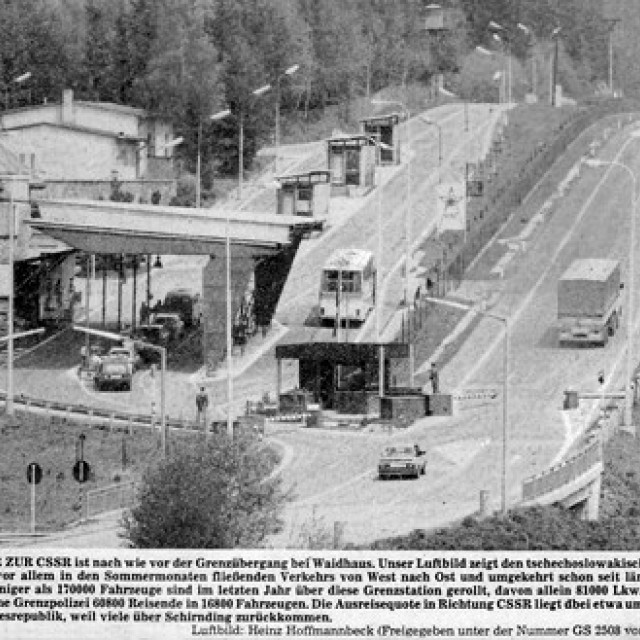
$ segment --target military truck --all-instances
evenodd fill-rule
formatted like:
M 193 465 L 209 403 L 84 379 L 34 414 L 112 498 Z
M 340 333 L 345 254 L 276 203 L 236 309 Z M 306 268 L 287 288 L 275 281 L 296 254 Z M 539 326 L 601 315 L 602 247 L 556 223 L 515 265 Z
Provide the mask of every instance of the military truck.
M 623 287 L 620 274 L 620 265 L 618 261 L 607 259 L 591 259 L 575 259 L 558 281 L 558 340 L 560 346 L 585 345 L 597 344 L 604 347 L 618 329 L 622 312 L 620 291 Z

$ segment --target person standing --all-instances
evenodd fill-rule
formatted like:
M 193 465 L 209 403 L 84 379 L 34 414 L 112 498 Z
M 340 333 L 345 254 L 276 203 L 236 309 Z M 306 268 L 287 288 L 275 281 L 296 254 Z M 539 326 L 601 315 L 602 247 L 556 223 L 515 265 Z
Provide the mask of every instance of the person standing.
M 199 391 L 196 396 L 196 403 L 197 415 L 196 420 L 198 424 L 202 424 L 205 431 L 207 427 L 207 410 L 209 399 L 204 386 L 201 386 Z
M 431 382 L 433 394 L 439 394 L 439 372 L 437 366 L 435 362 L 431 363 L 431 368 L 429 374 L 429 378 Z

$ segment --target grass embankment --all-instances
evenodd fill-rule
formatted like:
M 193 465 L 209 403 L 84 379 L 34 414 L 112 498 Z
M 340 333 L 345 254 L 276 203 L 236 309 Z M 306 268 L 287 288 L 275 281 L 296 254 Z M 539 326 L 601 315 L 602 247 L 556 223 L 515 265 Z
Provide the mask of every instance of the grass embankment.
M 30 486 L 27 482 L 27 465 L 34 461 L 42 467 L 44 477 L 36 489 L 36 522 L 38 531 L 54 530 L 81 518 L 81 485 L 73 479 L 72 468 L 77 458 L 80 434 L 84 434 L 84 459 L 90 464 L 92 473 L 89 481 L 84 484 L 84 489 L 92 489 L 127 480 L 139 478 L 143 469 L 158 457 L 158 435 L 148 429 L 141 429 L 130 435 L 120 432 L 111 433 L 105 423 L 104 429 L 84 427 L 78 424 L 62 423 L 53 424 L 43 416 L 17 414 L 17 426 L 7 427 L 7 416 L 0 417 L 0 446 L 3 458 L 0 480 L 2 488 L 0 492 L 0 529 L 4 531 L 27 531 L 30 520 Z

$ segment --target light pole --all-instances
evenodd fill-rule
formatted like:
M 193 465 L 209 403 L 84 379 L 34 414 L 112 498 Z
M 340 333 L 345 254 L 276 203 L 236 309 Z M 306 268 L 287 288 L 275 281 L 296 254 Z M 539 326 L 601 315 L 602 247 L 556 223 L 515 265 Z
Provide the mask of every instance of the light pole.
M 32 76 L 31 72 L 26 72 L 14 78 L 11 82 L 17 84 L 21 84 L 26 81 Z M 7 84 L 5 88 L 5 110 L 8 110 L 10 108 L 9 99 L 9 84 Z
M 275 153 L 274 172 L 277 176 L 278 172 L 279 149 L 280 133 L 280 82 L 283 77 L 293 75 L 299 68 L 299 64 L 294 64 L 286 69 L 282 74 L 278 75 L 276 82 L 276 97 L 275 120 Z
M 469 120 L 468 103 L 467 99 L 463 99 L 464 110 L 465 132 L 468 132 L 469 128 Z M 446 97 L 454 99 L 459 99 L 458 95 L 440 86 L 439 92 Z
M 239 166 L 238 189 L 238 199 L 240 202 L 242 198 L 243 184 L 244 156 L 244 106 L 241 106 L 239 113 Z M 267 84 L 252 91 L 251 95 L 258 97 L 263 95 L 271 89 L 271 84 Z
M 409 302 L 410 277 L 411 255 L 412 204 L 411 175 L 411 151 L 412 139 L 410 133 L 410 114 L 404 102 L 393 100 L 372 100 L 371 103 L 379 105 L 397 105 L 401 107 L 406 117 L 407 164 L 407 212 L 405 218 L 405 268 L 404 291 L 404 302 L 407 307 Z M 377 154 L 381 157 L 381 151 Z
M 631 427 L 633 419 L 632 413 L 634 396 L 632 387 L 634 370 L 633 359 L 633 354 L 635 346 L 635 331 L 634 327 L 635 313 L 635 303 L 634 299 L 635 289 L 635 257 L 637 205 L 639 199 L 636 176 L 629 166 L 616 160 L 608 161 L 596 159 L 590 159 L 585 162 L 590 166 L 614 166 L 624 170 L 630 176 L 632 183 L 632 193 L 630 214 L 631 224 L 628 254 L 629 272 L 628 276 L 627 345 L 625 381 L 625 407 L 624 422 L 627 427 Z M 625 148 L 635 139 L 640 138 L 640 131 L 635 131 L 622 147 L 617 157 L 623 154 Z
M 517 28 L 519 29 L 529 37 L 531 43 L 532 43 L 531 47 L 533 51 L 531 57 L 532 69 L 532 73 L 531 90 L 533 95 L 537 97 L 537 69 L 535 53 L 535 47 L 536 39 L 534 34 L 532 30 L 527 26 L 520 22 L 517 22 Z
M 561 27 L 555 27 L 551 34 L 551 37 L 554 41 L 554 45 L 551 63 L 550 76 L 550 81 L 551 85 L 550 90 L 550 102 L 551 106 L 556 106 L 556 89 L 558 69 L 559 45 L 558 43 Z
M 438 181 L 440 184 L 441 180 L 443 155 L 442 128 L 441 125 L 435 121 L 418 114 L 416 118 L 428 125 L 436 127 L 438 132 Z
M 502 37 L 493 31 L 492 35 L 493 39 L 500 43 L 503 51 L 503 55 L 506 55 L 507 59 L 507 68 L 506 72 L 507 80 L 507 89 L 506 102 L 510 105 L 512 101 L 512 70 L 511 51 L 510 38 L 505 35 L 505 30 L 503 26 L 492 20 L 488 23 L 490 28 L 504 33 Z
M 233 418 L 232 413 L 233 391 L 232 353 L 233 341 L 233 325 L 231 295 L 231 256 L 230 233 L 230 224 L 228 208 L 225 218 L 225 277 L 226 299 L 226 341 L 227 363 L 227 431 L 228 437 L 233 437 Z M 228 109 L 211 116 L 211 120 L 220 120 L 229 116 L 232 112 Z M 242 164 L 240 164 L 240 174 L 242 174 Z
M 384 396 L 384 347 L 382 343 L 382 278 L 381 274 L 382 268 L 383 241 L 382 230 L 383 221 L 382 210 L 383 203 L 382 198 L 382 182 L 378 179 L 377 189 L 378 193 L 377 204 L 377 249 L 375 283 L 375 320 L 376 340 L 378 344 L 379 351 L 378 356 L 378 381 L 380 405 L 380 413 L 382 410 L 382 399 Z M 380 153 L 380 149 L 384 149 L 391 150 L 390 146 L 382 142 L 375 137 L 369 135 L 368 139 L 376 145 L 378 154 Z
M 613 80 L 613 33 L 615 29 L 616 24 L 622 19 L 619 18 L 610 18 L 605 20 L 608 24 L 609 28 L 608 39 L 608 49 L 609 63 L 608 68 L 609 90 L 611 97 L 615 96 L 614 95 Z
M 503 343 L 503 383 L 502 424 L 501 476 L 501 514 L 506 515 L 508 507 L 507 494 L 507 483 L 508 471 L 507 466 L 508 438 L 509 432 L 508 428 L 509 388 L 510 331 L 509 318 L 485 310 L 482 306 L 476 307 L 453 301 L 430 297 L 425 299 L 435 303 L 462 309 L 485 316 L 503 323 L 505 333 Z

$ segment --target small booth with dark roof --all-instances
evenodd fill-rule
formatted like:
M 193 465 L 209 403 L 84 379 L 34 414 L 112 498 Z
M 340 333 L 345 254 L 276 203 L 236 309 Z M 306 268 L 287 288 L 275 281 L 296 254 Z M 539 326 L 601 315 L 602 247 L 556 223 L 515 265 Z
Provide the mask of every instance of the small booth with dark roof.
M 322 408 L 345 414 L 373 414 L 388 418 L 398 417 L 398 407 L 402 407 L 403 416 L 413 418 L 426 416 L 427 411 L 427 399 L 421 389 L 398 388 L 390 385 L 390 360 L 409 358 L 409 345 L 405 343 L 370 343 L 316 342 L 279 345 L 275 346 L 278 372 L 277 393 L 281 397 L 282 359 L 298 360 L 298 374 L 300 390 L 311 394 L 315 402 L 320 404 Z M 384 387 L 381 395 L 379 388 L 379 359 L 381 351 L 384 362 Z
M 332 138 L 327 141 L 328 157 L 328 165 L 331 176 L 331 195 L 364 195 L 372 189 L 375 183 L 376 145 L 376 140 L 367 134 L 352 134 Z
M 331 186 L 330 181 L 331 173 L 327 170 L 317 170 L 305 173 L 280 176 L 275 179 L 279 184 L 277 195 L 277 214 L 303 216 L 323 220 L 328 215 Z
M 401 157 L 401 150 L 398 130 L 397 125 L 402 121 L 403 117 L 400 113 L 392 113 L 390 114 L 373 116 L 366 118 L 360 120 L 362 131 L 363 133 L 378 139 L 383 144 L 376 148 L 376 163 L 382 165 L 399 164 Z

